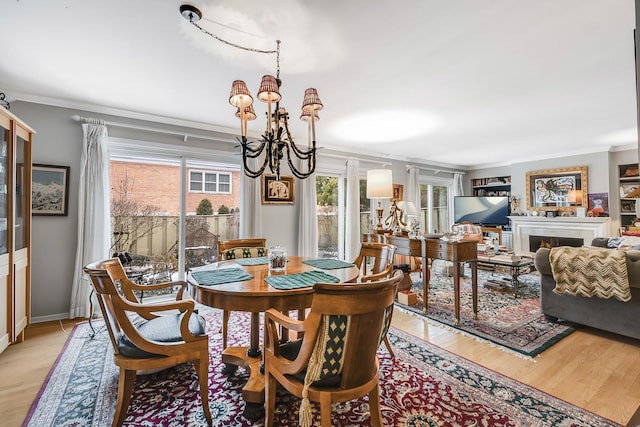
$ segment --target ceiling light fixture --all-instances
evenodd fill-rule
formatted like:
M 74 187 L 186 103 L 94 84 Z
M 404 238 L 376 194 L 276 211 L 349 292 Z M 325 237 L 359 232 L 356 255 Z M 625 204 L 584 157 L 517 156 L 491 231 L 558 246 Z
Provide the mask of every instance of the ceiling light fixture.
M 309 143 L 307 150 L 297 147 L 289 130 L 288 121 L 289 115 L 285 108 L 280 106 L 281 96 L 279 90 L 281 83 L 279 76 L 280 72 L 280 40 L 276 41 L 276 50 L 262 50 L 244 47 L 225 40 L 211 33 L 197 24 L 202 17 L 201 11 L 192 5 L 184 4 L 180 6 L 180 14 L 202 32 L 229 46 L 253 52 L 269 54 L 276 54 L 276 76 L 268 75 L 263 76 L 257 95 L 258 99 L 267 103 L 266 128 L 259 145 L 255 146 L 256 142 L 249 142 L 247 138 L 247 121 L 255 120 L 256 116 L 253 106 L 253 98 L 243 80 L 237 80 L 233 82 L 229 100 L 230 104 L 238 109 L 235 114 L 240 120 L 241 136 L 239 140 L 242 148 L 244 174 L 252 178 L 263 175 L 268 165 L 270 172 L 276 174 L 276 179 L 280 180 L 280 163 L 286 153 L 288 165 L 294 176 L 300 179 L 305 179 L 314 173 L 316 164 L 315 122 L 319 120 L 318 111 L 323 108 L 316 89 L 311 87 L 305 91 L 300 119 L 308 122 Z M 253 169 L 248 163 L 249 159 L 258 159 L 257 164 Z M 302 162 L 300 170 L 293 162 L 294 156 Z M 264 159 L 258 160 L 264 153 Z

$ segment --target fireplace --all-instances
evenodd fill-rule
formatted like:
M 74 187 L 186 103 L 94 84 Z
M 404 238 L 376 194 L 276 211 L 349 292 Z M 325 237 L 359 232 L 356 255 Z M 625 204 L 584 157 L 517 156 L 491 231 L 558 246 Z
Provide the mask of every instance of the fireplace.
M 510 216 L 512 228 L 512 234 L 513 248 L 516 253 L 531 252 L 535 252 L 530 246 L 530 236 L 543 236 L 547 238 L 553 237 L 558 238 L 571 238 L 580 239 L 580 245 L 590 245 L 593 238 L 611 236 L 610 231 L 610 218 L 606 217 L 555 217 L 551 218 L 536 216 Z
M 566 246 L 579 247 L 584 245 L 584 238 L 567 237 L 545 236 L 529 235 L 529 248 L 530 252 L 536 252 L 540 248 L 544 247 L 549 248 L 561 246 Z

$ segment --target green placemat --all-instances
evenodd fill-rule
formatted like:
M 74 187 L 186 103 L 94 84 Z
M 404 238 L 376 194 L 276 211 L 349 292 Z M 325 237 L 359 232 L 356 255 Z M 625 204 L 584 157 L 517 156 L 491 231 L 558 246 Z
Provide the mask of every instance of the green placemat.
M 195 272 L 191 273 L 192 277 L 196 280 L 199 285 L 210 286 L 228 283 L 248 280 L 254 277 L 240 268 L 223 268 L 221 269 L 211 270 Z
M 339 279 L 336 277 L 321 271 L 310 271 L 296 274 L 272 276 L 265 278 L 268 284 L 277 289 L 281 290 L 298 289 L 296 288 L 310 287 L 318 283 L 338 283 Z
M 313 260 L 307 260 L 303 261 L 303 263 L 322 269 L 326 270 L 344 268 L 351 267 L 355 264 L 335 259 L 315 259 Z
M 245 266 L 256 265 L 268 264 L 269 260 L 268 257 L 264 256 L 265 257 L 243 258 L 239 258 L 234 261 L 239 265 Z

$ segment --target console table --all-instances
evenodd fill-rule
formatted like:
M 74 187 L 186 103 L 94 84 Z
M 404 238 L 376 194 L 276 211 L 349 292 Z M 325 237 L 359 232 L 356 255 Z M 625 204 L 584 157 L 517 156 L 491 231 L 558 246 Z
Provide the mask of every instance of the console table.
M 424 311 L 426 314 L 428 307 L 428 293 L 430 277 L 430 273 L 427 267 L 428 259 L 440 259 L 450 261 L 454 263 L 454 294 L 455 324 L 457 327 L 460 323 L 460 264 L 467 262 L 471 264 L 472 276 L 472 295 L 474 318 L 477 318 L 477 301 L 478 297 L 477 282 L 477 242 L 465 240 L 457 241 L 446 241 L 439 239 L 431 239 L 427 238 L 422 241 L 421 254 L 423 261 L 423 291 Z

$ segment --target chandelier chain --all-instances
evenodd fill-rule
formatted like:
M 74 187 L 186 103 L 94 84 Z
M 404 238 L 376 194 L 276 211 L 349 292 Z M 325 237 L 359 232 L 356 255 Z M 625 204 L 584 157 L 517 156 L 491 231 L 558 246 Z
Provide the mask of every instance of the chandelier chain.
M 226 40 L 210 32 L 196 23 L 192 18 L 188 21 L 202 32 L 210 36 L 223 43 L 233 47 L 247 51 L 259 53 L 270 54 L 279 54 L 279 40 L 278 43 L 278 49 L 274 50 L 265 50 L 243 46 Z

